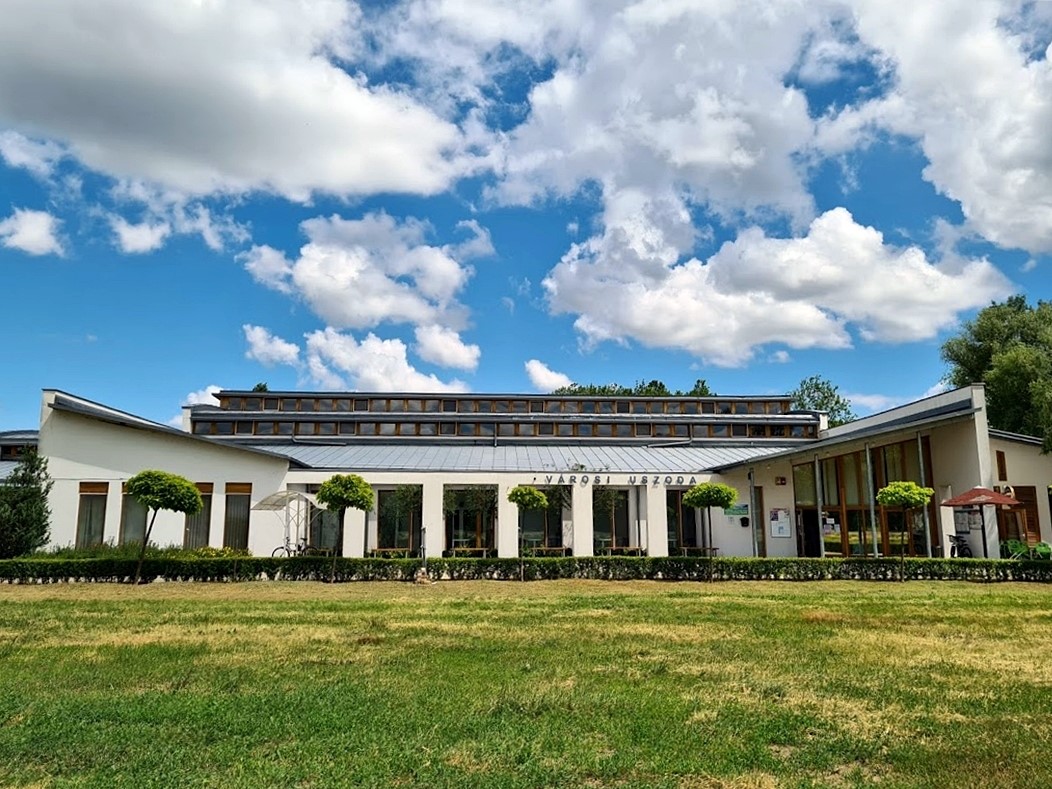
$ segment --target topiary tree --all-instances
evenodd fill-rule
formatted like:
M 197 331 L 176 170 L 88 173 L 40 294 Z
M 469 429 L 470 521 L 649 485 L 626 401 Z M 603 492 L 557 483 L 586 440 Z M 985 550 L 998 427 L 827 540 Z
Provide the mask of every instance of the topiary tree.
M 706 482 L 697 484 L 688 490 L 683 496 L 683 503 L 689 507 L 701 509 L 703 517 L 703 534 L 707 534 L 706 544 L 708 548 L 712 548 L 712 541 L 711 518 L 709 514 L 709 508 L 716 507 L 723 509 L 730 507 L 737 501 L 738 493 L 736 489 L 728 485 L 721 483 Z
M 548 507 L 548 500 L 546 495 L 535 487 L 527 485 L 518 485 L 510 490 L 507 497 L 508 501 L 517 505 L 520 511 L 528 510 L 545 509 Z
M 907 529 L 909 510 L 926 507 L 934 493 L 932 488 L 923 487 L 912 481 L 892 481 L 877 492 L 876 501 L 881 505 L 887 507 L 901 507 L 903 512 L 903 526 Z M 899 554 L 905 555 L 904 548 Z
M 10 558 L 29 553 L 42 547 L 48 542 L 50 527 L 50 509 L 48 503 L 48 496 L 53 483 L 47 471 L 47 460 L 32 447 L 26 447 L 18 464 L 6 480 L 0 483 L 0 558 Z
M 316 496 L 317 500 L 328 509 L 339 513 L 338 545 L 342 545 L 343 539 L 345 515 L 347 509 L 354 509 L 367 512 L 373 508 L 373 489 L 363 478 L 355 474 L 337 474 L 322 483 Z M 335 578 L 336 551 L 333 551 L 332 577 Z M 368 537 L 366 531 L 363 548 L 364 555 Z
M 203 502 L 200 492 L 194 484 L 182 476 L 158 470 L 143 470 L 126 482 L 125 491 L 145 507 L 152 512 L 140 548 L 134 579 L 135 585 L 140 582 L 142 565 L 152 529 L 157 515 L 160 510 L 179 512 L 189 515 L 198 513 L 203 507 Z

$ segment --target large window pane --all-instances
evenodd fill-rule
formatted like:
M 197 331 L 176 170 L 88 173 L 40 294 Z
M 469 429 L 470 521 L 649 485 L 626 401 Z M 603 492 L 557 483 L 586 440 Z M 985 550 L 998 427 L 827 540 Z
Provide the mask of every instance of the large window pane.
M 817 506 L 814 467 L 812 463 L 793 466 L 793 478 L 795 502 L 797 506 Z
M 224 547 L 240 550 L 248 550 L 249 523 L 251 500 L 251 496 L 244 494 L 232 494 L 228 493 L 225 497 L 224 536 Z
M 120 544 L 139 543 L 144 542 L 148 511 L 137 499 L 125 493 L 122 498 L 122 509 L 119 540 Z
M 207 493 L 202 493 L 202 500 L 204 505 L 198 513 L 186 516 L 184 531 L 184 549 L 191 550 L 207 546 L 209 542 L 209 536 L 211 515 L 212 495 Z
M 103 494 L 81 494 L 79 504 L 76 543 L 76 548 L 86 548 L 103 542 L 107 495 Z

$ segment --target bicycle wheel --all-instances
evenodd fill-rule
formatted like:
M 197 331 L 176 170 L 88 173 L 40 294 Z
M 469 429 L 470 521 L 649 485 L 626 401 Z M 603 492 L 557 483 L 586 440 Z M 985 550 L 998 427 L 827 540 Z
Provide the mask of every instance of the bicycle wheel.
M 970 546 L 964 544 L 959 547 L 958 552 L 958 556 L 961 558 L 973 558 L 973 554 Z
M 277 547 L 272 553 L 272 557 L 277 558 L 285 558 L 291 555 L 289 551 L 287 546 L 282 545 Z

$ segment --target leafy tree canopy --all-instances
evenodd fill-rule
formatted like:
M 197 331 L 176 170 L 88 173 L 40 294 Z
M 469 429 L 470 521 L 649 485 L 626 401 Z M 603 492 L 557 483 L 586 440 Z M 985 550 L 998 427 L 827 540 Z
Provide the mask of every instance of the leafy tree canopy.
M 737 500 L 738 494 L 736 489 L 728 485 L 721 483 L 706 482 L 697 484 L 683 494 L 683 503 L 688 507 L 706 509 L 710 507 L 725 508 L 732 506 Z
M 828 413 L 829 427 L 835 427 L 857 419 L 849 400 L 839 393 L 839 388 L 828 380 L 815 374 L 802 380 L 790 394 L 793 409 L 824 411 Z
M 617 383 L 601 384 L 580 384 L 576 383 L 554 390 L 551 394 L 562 395 L 597 396 L 682 397 L 695 397 L 716 396 L 715 392 L 711 391 L 704 379 L 697 379 L 692 389 L 671 391 L 662 381 L 656 379 L 648 382 L 637 381 L 634 386 L 625 386 Z
M 150 510 L 167 510 L 189 514 L 195 514 L 203 508 L 203 501 L 200 493 L 196 486 L 184 477 L 167 472 L 156 470 L 144 470 L 129 479 L 125 488 L 126 492 Z
M 535 487 L 527 485 L 517 485 L 508 492 L 508 501 L 515 504 L 522 510 L 540 510 L 547 509 L 549 503 L 546 495 Z
M 47 460 L 38 454 L 35 448 L 27 447 L 18 464 L 6 480 L 0 483 L 0 558 L 10 558 L 32 552 L 44 546 L 49 538 L 51 513 L 48 503 L 48 496 L 53 483 L 47 471 Z
M 981 382 L 985 385 L 988 417 L 991 428 L 1042 437 L 1044 452 L 1052 451 L 1052 302 L 1039 301 L 1036 307 L 1030 307 L 1024 296 L 1016 295 L 1001 303 L 993 303 L 979 312 L 975 319 L 964 324 L 959 334 L 947 340 L 941 348 L 942 357 L 950 366 L 945 381 L 955 388 Z
M 253 386 L 252 392 L 268 392 L 269 390 L 268 384 L 265 382 L 258 382 Z
M 926 506 L 934 494 L 934 489 L 923 487 L 912 481 L 892 481 L 886 486 L 880 489 L 876 496 L 877 502 L 883 506 L 900 507 L 907 509 L 913 509 Z
M 373 506 L 373 489 L 361 476 L 354 474 L 345 475 L 337 474 L 322 483 L 317 494 L 317 500 L 330 510 L 341 511 L 348 509 L 355 509 L 363 511 L 370 511 Z

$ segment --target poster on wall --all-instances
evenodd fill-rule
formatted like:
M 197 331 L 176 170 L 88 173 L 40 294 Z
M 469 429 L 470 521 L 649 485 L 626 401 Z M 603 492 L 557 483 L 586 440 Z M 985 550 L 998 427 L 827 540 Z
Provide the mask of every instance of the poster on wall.
M 954 518 L 955 532 L 958 534 L 966 534 L 970 531 L 979 531 L 982 527 L 982 519 L 979 510 L 973 510 L 953 509 Z
M 789 516 L 789 510 L 786 508 L 772 508 L 770 511 L 770 537 L 791 538 L 791 526 Z

